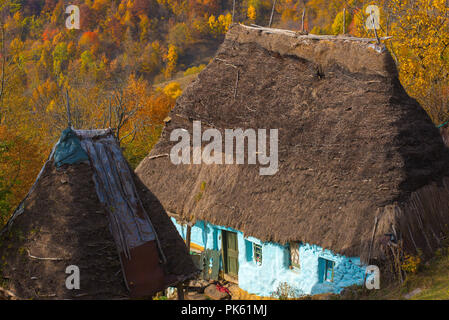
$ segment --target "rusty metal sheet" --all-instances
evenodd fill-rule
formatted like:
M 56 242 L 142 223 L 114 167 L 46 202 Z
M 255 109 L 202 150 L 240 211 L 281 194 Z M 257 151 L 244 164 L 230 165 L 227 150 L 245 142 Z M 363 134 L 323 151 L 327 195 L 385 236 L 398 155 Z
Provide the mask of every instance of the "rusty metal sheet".
M 122 252 L 121 255 L 122 265 L 127 284 L 131 297 L 140 297 L 151 296 L 165 288 L 165 276 L 159 258 L 157 246 L 155 241 L 151 241 L 141 245 L 130 249 L 130 259 L 126 258 Z

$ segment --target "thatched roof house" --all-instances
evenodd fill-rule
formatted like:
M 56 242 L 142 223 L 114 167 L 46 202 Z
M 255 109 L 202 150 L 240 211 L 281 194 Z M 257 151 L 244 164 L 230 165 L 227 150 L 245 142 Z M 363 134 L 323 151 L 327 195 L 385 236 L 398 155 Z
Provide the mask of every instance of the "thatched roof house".
M 4 287 L 21 299 L 120 299 L 132 297 L 146 297 L 195 276 L 198 271 L 191 259 L 182 240 L 163 208 L 154 196 L 140 181 L 129 167 L 111 130 L 74 130 L 67 129 L 42 169 L 33 187 L 0 234 L 0 287 Z M 80 287 L 75 289 L 66 287 L 66 280 L 71 274 L 65 272 L 68 266 L 75 266 L 79 268 Z
M 426 113 L 416 101 L 409 97 L 400 83 L 393 59 L 384 47 L 366 39 L 308 36 L 280 30 L 233 25 L 213 60 L 179 98 L 159 142 L 135 172 L 161 202 L 165 209 L 187 221 L 202 220 L 218 225 L 230 227 L 263 241 L 282 243 L 293 241 L 315 244 L 347 256 L 357 256 L 367 261 L 374 232 L 371 258 L 382 258 L 382 243 L 386 233 L 402 239 L 406 249 L 415 254 L 418 249 L 428 253 L 438 246 L 449 222 L 449 182 L 447 178 L 449 155 L 437 130 Z M 258 165 L 173 164 L 167 156 L 176 142 L 170 141 L 170 133 L 176 128 L 185 128 L 191 134 L 193 120 L 200 120 L 203 127 L 220 129 L 277 128 L 279 132 L 279 171 L 273 175 L 260 176 Z

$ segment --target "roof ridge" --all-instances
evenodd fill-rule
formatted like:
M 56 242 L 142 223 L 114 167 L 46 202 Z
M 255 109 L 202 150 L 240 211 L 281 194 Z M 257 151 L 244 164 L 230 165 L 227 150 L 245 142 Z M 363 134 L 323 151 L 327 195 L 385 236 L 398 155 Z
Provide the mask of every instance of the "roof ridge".
M 377 42 L 377 38 L 366 38 L 349 36 L 339 35 L 318 35 L 309 33 L 304 35 L 301 31 L 296 31 L 285 29 L 273 28 L 269 27 L 265 27 L 253 24 L 249 25 L 240 24 L 240 26 L 248 29 L 257 30 L 267 33 L 279 34 L 294 37 L 300 39 L 325 40 L 344 40 L 364 42 Z M 380 37 L 379 40 L 382 41 L 387 40 L 393 38 L 391 35 L 386 37 Z

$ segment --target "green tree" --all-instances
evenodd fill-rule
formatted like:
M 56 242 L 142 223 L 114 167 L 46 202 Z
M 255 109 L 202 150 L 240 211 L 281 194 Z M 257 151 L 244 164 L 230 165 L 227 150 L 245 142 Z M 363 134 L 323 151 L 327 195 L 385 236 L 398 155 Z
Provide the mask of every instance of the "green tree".
M 68 54 L 67 45 L 65 42 L 59 42 L 55 47 L 53 51 L 53 70 L 56 75 L 58 75 L 63 72 L 66 68 L 68 64 L 69 52 Z
M 343 17 L 344 13 L 343 11 L 338 13 L 332 25 L 332 33 L 336 35 L 341 34 L 345 31 L 346 32 L 348 32 L 349 25 L 351 24 L 352 18 L 348 11 L 346 11 L 346 14 L 344 18 Z M 344 19 L 344 24 L 343 26 L 343 21 Z

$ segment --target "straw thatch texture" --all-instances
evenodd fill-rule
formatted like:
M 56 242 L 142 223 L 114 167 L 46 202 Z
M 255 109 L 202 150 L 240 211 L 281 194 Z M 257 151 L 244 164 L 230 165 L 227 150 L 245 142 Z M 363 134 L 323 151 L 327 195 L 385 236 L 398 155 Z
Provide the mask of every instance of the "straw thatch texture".
M 373 232 L 375 216 L 379 217 L 372 257 L 382 255 L 379 242 L 385 233 L 412 231 L 415 242 L 426 250 L 425 238 L 432 232 L 438 237 L 449 220 L 448 191 L 441 178 L 447 174 L 448 153 L 436 128 L 420 105 L 408 96 L 399 82 L 392 58 L 386 50 L 365 41 L 338 39 L 315 40 L 308 37 L 271 33 L 234 24 L 227 35 L 215 58 L 179 98 L 158 144 L 135 171 L 168 211 L 181 215 L 185 219 L 199 219 L 234 228 L 265 241 L 285 242 L 300 241 L 319 245 L 346 255 L 367 257 Z M 169 142 L 172 129 L 183 128 L 192 133 L 192 120 L 202 120 L 203 130 L 207 127 L 217 128 L 224 134 L 224 129 L 253 128 L 279 129 L 279 170 L 274 176 L 259 176 L 259 165 L 173 165 L 168 157 L 153 157 L 168 153 L 175 142 Z M 421 220 L 423 227 L 416 226 Z
M 124 282 L 117 248 L 112 235 L 107 209 L 99 200 L 93 177 L 94 171 L 91 164 L 83 163 L 56 168 L 51 157 L 25 200 L 20 214 L 15 214 L 0 235 L 0 287 L 5 286 L 19 298 L 26 299 L 125 299 L 130 296 Z M 147 214 L 158 237 L 160 248 L 166 260 L 161 266 L 164 273 L 164 288 L 175 285 L 187 279 L 195 277 L 198 271 L 192 260 L 182 239 L 161 205 L 154 196 L 140 181 L 130 168 L 130 180 L 126 183 L 135 183 L 137 196 L 140 200 Z M 68 290 L 65 285 L 67 275 L 65 272 L 68 265 L 77 265 L 80 270 L 80 290 Z M 164 261 L 161 255 L 156 262 Z M 123 228 L 131 229 L 124 223 Z M 127 166 L 126 160 L 122 165 Z

